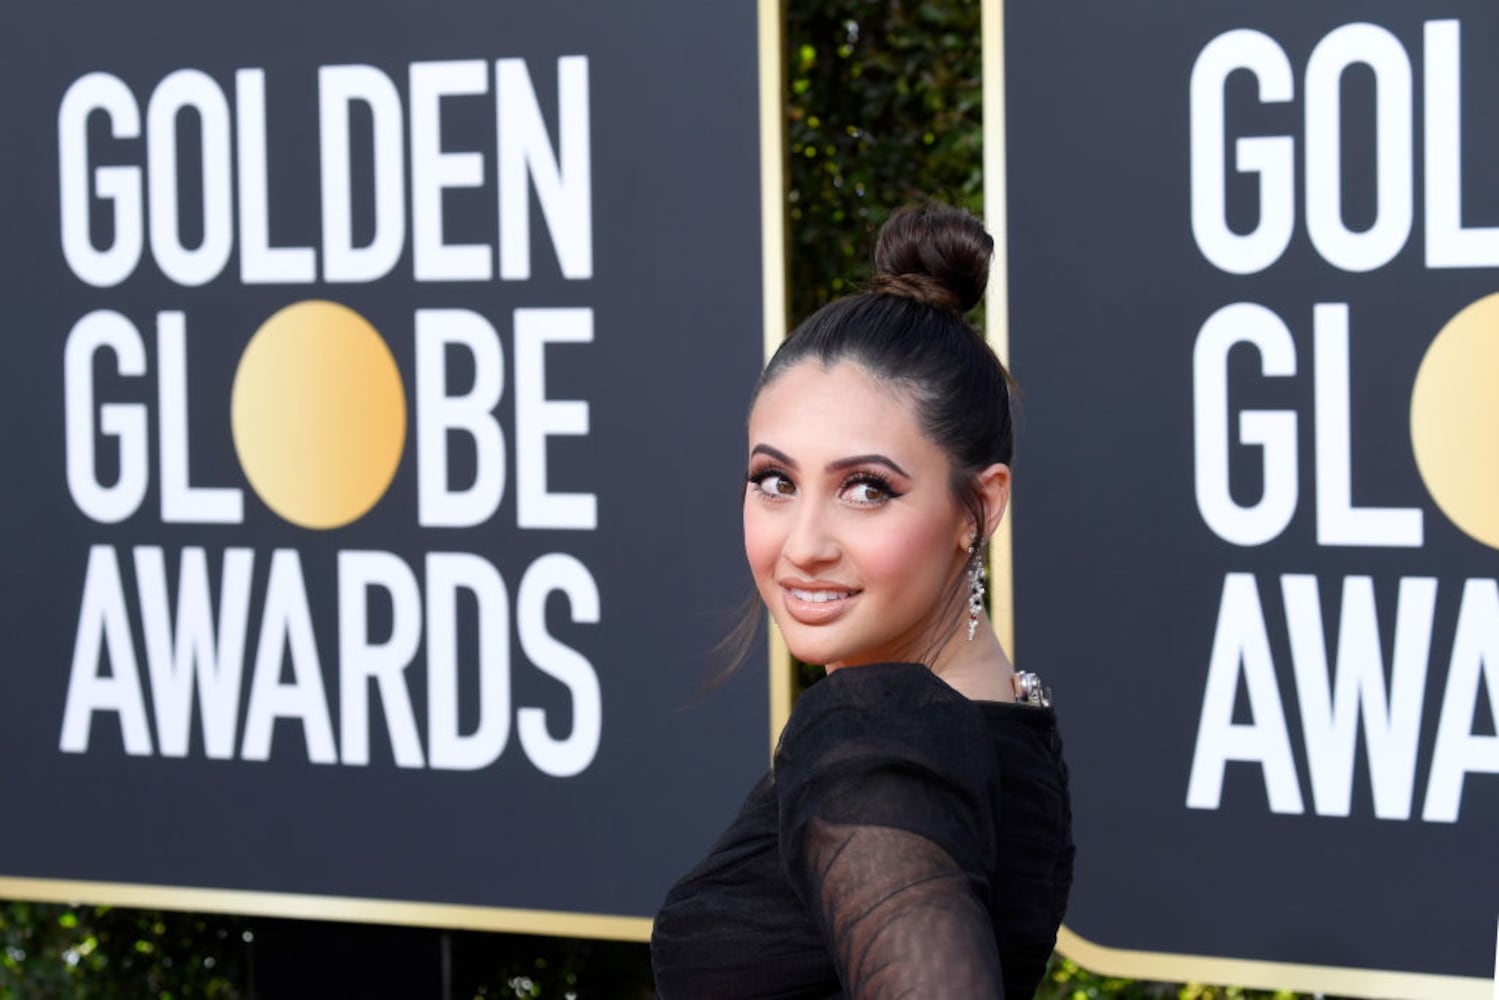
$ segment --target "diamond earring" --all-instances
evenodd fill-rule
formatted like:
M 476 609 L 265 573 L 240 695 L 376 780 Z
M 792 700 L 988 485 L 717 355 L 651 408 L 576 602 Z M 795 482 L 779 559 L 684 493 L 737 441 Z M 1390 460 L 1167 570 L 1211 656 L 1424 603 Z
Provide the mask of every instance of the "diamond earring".
M 985 572 L 981 548 L 980 549 L 976 537 L 969 549 L 972 562 L 968 571 L 970 590 L 968 605 L 968 640 L 973 641 L 983 610 L 983 598 L 985 594 Z

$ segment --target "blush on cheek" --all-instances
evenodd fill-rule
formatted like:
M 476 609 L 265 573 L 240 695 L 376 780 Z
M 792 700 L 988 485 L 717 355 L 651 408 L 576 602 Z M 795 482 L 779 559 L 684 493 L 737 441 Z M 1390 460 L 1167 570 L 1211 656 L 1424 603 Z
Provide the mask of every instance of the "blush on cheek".
M 751 504 L 747 503 L 744 511 L 743 524 L 745 552 L 748 564 L 763 594 L 766 579 L 773 580 L 776 565 L 783 542 L 774 520 L 766 517 L 765 512 L 755 510 Z
M 872 582 L 877 580 L 912 583 L 929 576 L 943 577 L 952 558 L 950 525 L 930 520 L 912 518 L 905 523 L 877 533 L 872 532 L 860 541 L 859 563 L 863 575 Z

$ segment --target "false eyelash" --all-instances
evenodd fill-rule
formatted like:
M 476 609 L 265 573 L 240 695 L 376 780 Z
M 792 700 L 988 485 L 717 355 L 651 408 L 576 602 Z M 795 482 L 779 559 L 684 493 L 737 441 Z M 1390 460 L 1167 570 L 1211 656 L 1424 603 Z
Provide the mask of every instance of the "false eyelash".
M 884 501 L 897 499 L 905 494 L 895 489 L 889 481 L 876 473 L 861 471 L 849 475 L 842 483 L 840 490 L 859 484 L 875 487 L 885 494 Z
M 771 476 L 780 476 L 789 480 L 791 475 L 785 470 L 777 466 L 769 465 L 749 470 L 745 476 L 745 483 L 757 485 Z
M 777 466 L 770 465 L 753 469 L 746 474 L 746 488 L 762 498 L 767 500 L 778 499 L 785 499 L 785 495 L 780 493 L 772 494 L 763 489 L 763 484 L 770 478 L 779 478 L 792 485 L 793 493 L 795 489 L 794 482 L 787 471 Z

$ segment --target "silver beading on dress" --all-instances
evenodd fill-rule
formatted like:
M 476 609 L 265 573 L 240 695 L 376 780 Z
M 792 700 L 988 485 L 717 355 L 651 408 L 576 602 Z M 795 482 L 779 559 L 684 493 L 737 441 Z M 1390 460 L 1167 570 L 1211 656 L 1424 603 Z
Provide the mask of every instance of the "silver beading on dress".
M 1038 676 L 1031 672 L 1017 671 L 1013 676 L 1014 689 L 1017 702 L 1038 707 L 1050 707 L 1052 703 L 1051 689 L 1043 684 Z

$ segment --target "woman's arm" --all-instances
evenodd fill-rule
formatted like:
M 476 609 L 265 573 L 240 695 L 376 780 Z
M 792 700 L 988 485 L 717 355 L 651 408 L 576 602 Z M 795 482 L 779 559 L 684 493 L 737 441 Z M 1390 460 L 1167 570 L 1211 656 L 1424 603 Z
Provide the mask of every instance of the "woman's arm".
M 976 896 L 969 878 L 947 852 L 925 837 L 895 828 L 829 823 L 815 819 L 804 827 L 803 870 L 796 879 L 807 903 L 814 907 L 849 1000 L 892 1000 L 896 998 L 987 998 L 1003 996 L 995 941 L 987 910 Z
M 994 861 L 993 795 L 997 778 L 995 750 L 976 708 L 914 664 L 850 667 L 826 678 L 799 701 L 776 756 L 775 777 L 778 798 L 782 865 L 791 884 L 818 925 L 849 1000 L 892 1000 L 899 997 L 990 998 L 1003 996 L 999 957 L 988 908 L 989 873 Z

